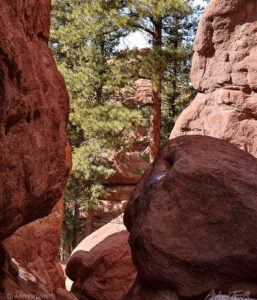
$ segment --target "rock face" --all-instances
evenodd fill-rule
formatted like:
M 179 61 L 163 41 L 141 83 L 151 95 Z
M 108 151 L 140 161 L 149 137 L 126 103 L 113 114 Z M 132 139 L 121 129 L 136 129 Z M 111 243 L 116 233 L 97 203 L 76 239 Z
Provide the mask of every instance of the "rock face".
M 132 262 L 130 249 L 128 243 L 128 233 L 122 222 L 122 218 L 119 217 L 92 234 L 80 243 L 74 251 L 68 262 L 66 269 L 66 273 L 69 278 L 74 281 L 71 291 L 81 300 L 118 300 L 126 294 L 134 282 L 136 275 L 136 269 Z M 68 289 L 70 285 L 69 281 L 67 281 Z
M 56 289 L 54 294 L 52 290 L 45 279 L 44 274 L 40 274 L 24 265 L 18 263 L 15 259 L 11 259 L 4 246 L 0 243 L 0 300 L 13 299 L 31 299 L 36 300 L 40 299 L 59 300 L 75 300 L 76 298 L 63 289 L 59 288 Z
M 100 205 L 101 207 L 100 209 L 95 211 L 94 214 L 94 228 L 98 229 L 110 222 L 117 217 L 117 216 L 122 214 L 129 199 L 131 194 L 133 191 L 135 187 L 135 185 L 113 185 L 107 190 L 109 191 L 109 195 L 107 199 L 105 200 L 99 200 Z
M 192 66 L 191 77 L 194 88 L 198 91 L 198 95 L 188 108 L 181 114 L 177 121 L 174 129 L 171 134 L 171 138 L 185 134 L 199 134 L 211 136 L 223 139 L 229 141 L 240 148 L 256 156 L 257 156 L 257 2 L 253 0 L 246 1 L 242 0 L 230 0 L 226 1 L 218 0 L 212 0 L 208 6 L 200 21 L 194 46 L 195 52 Z
M 62 219 L 63 202 L 62 200 L 57 203 L 49 216 L 35 221 L 20 228 L 10 237 L 5 240 L 4 244 L 10 256 L 16 260 L 17 262 L 27 266 L 31 270 L 37 271 L 46 281 L 48 285 L 52 290 L 57 287 L 64 287 L 64 275 L 57 260 L 57 255 L 59 251 L 60 233 L 61 229 L 60 227 Z
M 116 172 L 108 181 L 108 183 L 115 184 L 129 185 L 133 184 L 136 185 L 140 179 L 143 172 L 144 171 L 146 170 L 149 165 L 149 163 L 141 157 L 140 157 L 133 151 L 134 152 L 121 153 L 117 154 L 114 158 L 113 161 Z M 136 169 L 143 171 L 139 174 L 138 174 L 135 169 Z
M 68 115 L 68 96 L 63 79 L 59 73 L 48 45 L 51 4 L 51 0 L 33 0 L 29 1 L 21 0 L 13 1 L 1 0 L 0 8 L 0 126 L 0 241 L 10 236 L 20 227 L 35 220 L 35 222 L 18 230 L 9 240 L 5 240 L 6 247 L 17 260 L 10 257 L 5 247 L 1 244 L 0 275 L 0 300 L 9 297 L 37 299 L 36 295 L 41 295 L 50 299 L 68 299 L 69 295 L 64 296 L 65 292 L 60 289 L 53 294 L 53 289 L 61 285 L 56 262 L 55 258 L 59 240 L 62 215 L 62 205 L 59 201 L 64 191 L 70 165 L 66 160 L 65 148 L 66 144 L 66 130 Z M 36 220 L 48 215 L 54 206 L 52 213 L 44 219 Z
M 65 185 L 68 169 L 65 158 L 66 130 L 68 111 L 68 97 L 63 79 L 58 72 L 48 44 L 51 4 L 51 0 L 33 0 L 28 2 L 23 0 L 12 1 L 2 0 L 0 4 L 0 100 L 1 104 L 0 113 L 0 201 L 1 205 L 0 214 L 0 240 L 9 236 L 18 228 L 38 218 L 46 216 L 61 197 Z
M 49 215 L 41 219 L 32 222 L 20 228 L 11 236 L 3 241 L 4 245 L 8 251 L 9 255 L 19 263 L 27 266 L 31 270 L 35 271 L 45 278 L 46 283 L 52 291 L 58 287 L 65 287 L 64 280 L 64 274 L 58 261 L 57 257 L 59 250 L 61 232 L 63 217 L 63 199 L 65 190 L 63 190 L 63 194 L 59 202 L 54 207 Z M 67 142 L 66 149 L 66 160 L 70 168 L 70 173 L 72 166 L 71 150 L 69 145 Z
M 214 290 L 225 292 L 239 290 L 251 291 L 251 296 L 256 296 L 257 287 L 256 283 L 257 253 L 256 221 L 257 215 L 257 160 L 251 155 L 224 141 L 210 137 L 198 136 L 181 136 L 168 142 L 160 151 L 156 159 L 144 175 L 134 191 L 126 208 L 124 216 L 125 225 L 130 232 L 129 242 L 131 246 L 133 261 L 138 270 L 139 280 L 143 285 L 158 289 L 174 289 L 180 297 L 196 297 Z M 133 297 L 125 299 L 138 299 Z
M 136 80 L 135 85 L 135 92 L 133 96 L 129 97 L 125 100 L 134 103 L 138 103 L 143 104 L 145 99 L 146 100 L 151 101 L 152 95 L 152 87 L 151 80 L 147 79 L 139 78 L 141 79 Z

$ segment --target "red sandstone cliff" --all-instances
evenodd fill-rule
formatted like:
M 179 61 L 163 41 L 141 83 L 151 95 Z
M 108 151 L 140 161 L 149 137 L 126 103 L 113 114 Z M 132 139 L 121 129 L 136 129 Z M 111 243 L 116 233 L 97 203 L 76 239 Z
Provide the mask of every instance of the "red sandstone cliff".
M 253 0 L 246 1 L 242 0 L 231 0 L 227 1 L 217 0 L 212 0 L 201 19 L 197 33 L 194 46 L 195 51 L 191 73 L 191 77 L 194 88 L 198 91 L 196 98 L 190 105 L 179 117 L 171 134 L 171 138 L 181 135 L 196 134 L 208 135 L 229 141 L 245 151 L 257 156 L 257 42 L 257 2 Z
M 7 238 L 21 226 L 48 215 L 56 204 L 52 215 L 36 222 L 41 225 L 51 223 L 49 227 L 52 232 L 43 237 L 43 232 L 39 233 L 39 229 L 34 227 L 36 223 L 29 225 L 30 230 L 23 228 L 18 231 L 13 243 L 17 242 L 20 232 L 27 232 L 23 241 L 18 243 L 22 248 L 17 250 L 17 258 L 22 255 L 26 265 L 30 259 L 37 261 L 30 270 L 29 264 L 25 266 L 10 258 L 3 246 L 1 246 L 0 273 L 0 299 L 5 299 L 11 295 L 29 294 L 32 300 L 36 294 L 50 293 L 53 300 L 55 297 L 48 283 L 47 272 L 41 278 L 33 267 L 37 266 L 40 272 L 45 272 L 41 269 L 43 257 L 54 254 L 48 247 L 53 240 L 58 244 L 58 235 L 60 231 L 61 210 L 60 203 L 56 205 L 63 193 L 69 171 L 69 164 L 66 160 L 65 148 L 66 144 L 66 130 L 68 115 L 68 96 L 63 79 L 57 70 L 52 54 L 48 46 L 51 0 L 33 0 L 29 1 L 21 0 L 14 1 L 2 0 L 0 6 L 0 99 L 1 103 L 0 114 L 0 217 L 0 240 Z M 39 240 L 41 244 L 38 257 L 32 252 Z M 53 264 L 52 256 L 48 263 Z M 46 248 L 50 251 L 46 255 Z M 31 239 L 27 238 L 30 234 Z M 52 237 L 55 233 L 56 237 Z

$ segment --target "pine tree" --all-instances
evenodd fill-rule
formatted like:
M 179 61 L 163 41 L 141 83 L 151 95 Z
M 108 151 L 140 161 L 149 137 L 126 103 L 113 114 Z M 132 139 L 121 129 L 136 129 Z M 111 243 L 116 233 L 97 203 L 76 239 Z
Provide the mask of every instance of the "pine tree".
M 66 231 L 65 235 L 69 245 L 75 246 L 78 238 L 80 209 L 86 209 L 88 213 L 87 235 L 89 233 L 93 210 L 98 207 L 98 199 L 106 197 L 106 190 L 103 184 L 114 172 L 113 168 L 104 158 L 102 153 L 110 151 L 123 151 L 129 148 L 131 133 L 135 127 L 144 125 L 141 114 L 121 101 L 133 91 L 133 81 L 138 77 L 149 78 L 152 83 L 152 101 L 143 105 L 142 111 L 151 107 L 152 125 L 151 158 L 153 160 L 159 148 L 161 131 L 165 138 L 180 110 L 186 105 L 193 95 L 189 80 L 189 74 L 192 52 L 192 44 L 197 17 L 190 0 L 53 0 L 51 39 L 51 47 L 57 62 L 58 67 L 65 79 L 70 97 L 71 110 L 68 128 L 68 137 L 73 150 L 73 172 L 68 184 L 67 192 L 65 196 L 65 218 L 64 227 Z M 139 30 L 147 33 L 152 47 L 142 55 L 133 51 L 124 51 L 120 53 L 116 50 L 120 39 L 132 31 Z
M 151 154 L 151 161 L 155 158 L 160 146 L 161 120 L 162 91 L 163 89 L 164 75 L 168 65 L 169 53 L 165 48 L 165 42 L 170 35 L 174 20 L 177 17 L 191 15 L 192 13 L 192 9 L 189 1 L 185 0 L 128 0 L 126 6 L 127 10 L 126 15 L 123 20 L 123 26 L 135 31 L 140 30 L 148 34 L 152 47 L 146 60 L 147 64 L 143 71 L 144 75 L 150 71 L 150 78 L 152 82 L 152 103 L 148 104 L 152 106 L 152 131 Z
M 131 133 L 134 128 L 142 125 L 142 118 L 141 113 L 126 106 L 121 100 L 132 90 L 131 76 L 122 69 L 124 65 L 116 56 L 115 50 L 120 38 L 126 34 L 125 30 L 117 25 L 115 20 L 119 21 L 119 8 L 113 0 L 112 5 L 104 6 L 102 2 L 95 0 L 81 1 L 54 0 L 52 13 L 51 46 L 59 69 L 65 79 L 70 98 L 70 121 L 68 127 L 68 138 L 72 147 L 73 157 L 73 171 L 67 187 L 65 198 L 65 218 L 64 222 L 63 243 L 68 245 L 62 247 L 71 251 L 78 241 L 78 233 L 80 229 L 79 215 L 81 210 L 87 210 L 87 218 L 86 235 L 91 234 L 92 216 L 93 212 L 98 206 L 98 199 L 104 199 L 107 194 L 103 183 L 115 172 L 113 168 L 103 157 L 103 153 L 114 150 L 121 151 L 129 147 Z
M 162 111 L 162 137 L 165 141 L 168 138 L 178 116 L 194 97 L 196 93 L 193 88 L 190 81 L 190 76 L 191 64 L 193 53 L 193 43 L 196 32 L 197 26 L 200 16 L 203 11 L 203 7 L 199 6 L 194 6 L 194 1 L 189 1 L 188 4 L 190 5 L 191 9 L 182 14 L 178 13 L 172 16 L 172 20 L 164 38 L 164 47 L 167 58 L 167 66 L 165 70 L 163 79 L 164 81 L 162 97 L 163 102 Z

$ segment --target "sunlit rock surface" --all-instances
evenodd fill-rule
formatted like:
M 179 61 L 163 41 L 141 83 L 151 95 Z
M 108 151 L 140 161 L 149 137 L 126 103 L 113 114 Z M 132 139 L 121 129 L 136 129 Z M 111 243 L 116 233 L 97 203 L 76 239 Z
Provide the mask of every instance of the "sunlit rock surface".
M 198 92 L 196 97 L 189 106 L 179 117 L 171 134 L 171 138 L 181 135 L 187 135 L 196 134 L 212 136 L 226 140 L 257 157 L 257 2 L 254 0 L 230 0 L 226 1 L 218 0 L 212 0 L 208 6 L 200 21 L 194 46 L 195 52 L 193 59 L 191 74 L 192 83 L 194 87 Z
M 72 282 L 67 278 L 66 285 L 79 299 L 106 300 L 118 300 L 126 294 L 132 285 L 136 277 L 136 269 L 132 262 L 130 249 L 128 243 L 128 233 L 123 223 L 122 215 L 108 224 L 96 231 L 81 242 L 74 250 L 68 262 L 66 269 L 66 273 L 69 278 L 74 281 L 71 289 Z

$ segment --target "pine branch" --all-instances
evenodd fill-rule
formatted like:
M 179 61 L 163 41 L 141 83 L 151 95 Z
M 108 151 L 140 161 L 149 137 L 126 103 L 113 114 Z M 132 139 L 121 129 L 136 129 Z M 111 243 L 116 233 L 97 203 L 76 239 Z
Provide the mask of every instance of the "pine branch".
M 154 103 L 150 102 L 146 102 L 148 103 L 145 103 L 139 106 L 139 108 L 140 110 L 145 107 L 148 106 L 149 106 L 153 107 L 154 105 Z

